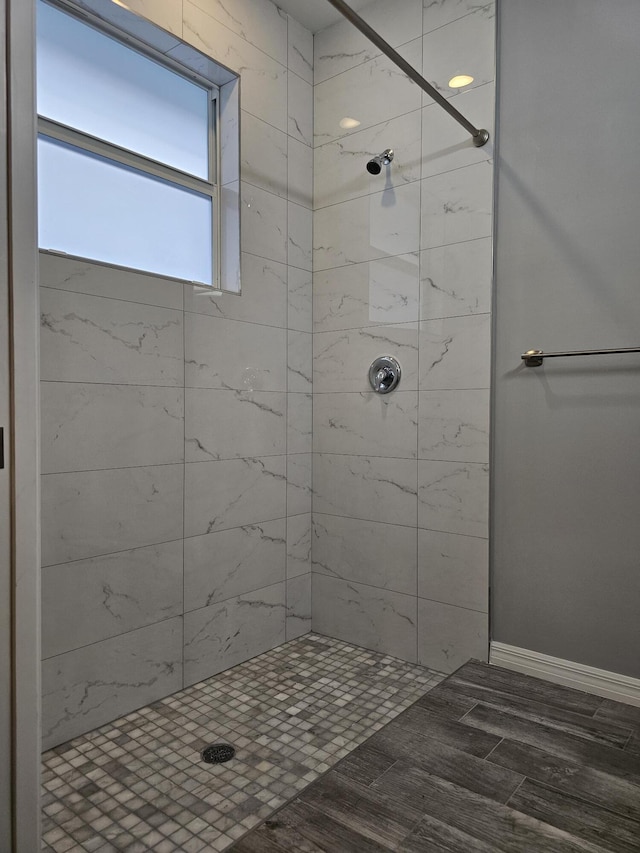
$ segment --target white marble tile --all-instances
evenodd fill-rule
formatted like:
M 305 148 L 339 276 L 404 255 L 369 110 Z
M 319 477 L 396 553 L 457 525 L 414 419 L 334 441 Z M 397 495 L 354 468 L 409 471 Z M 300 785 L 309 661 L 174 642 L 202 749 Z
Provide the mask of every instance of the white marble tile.
M 419 248 L 420 234 L 420 182 L 414 182 L 317 210 L 314 216 L 314 271 L 393 256 L 416 252 Z
M 41 473 L 51 473 L 183 462 L 184 396 L 182 389 L 177 388 L 58 382 L 41 382 Z
M 454 75 L 467 74 L 474 78 L 471 87 L 477 87 L 495 79 L 495 18 L 492 6 L 488 6 L 477 14 L 473 14 L 460 18 L 424 35 L 423 42 L 423 77 L 445 97 L 455 102 L 459 97 L 460 90 L 452 89 L 448 86 L 448 82 Z M 424 98 L 427 104 L 431 99 L 425 93 Z
M 243 183 L 241 193 L 241 241 L 242 251 L 283 263 L 287 263 L 287 203 L 285 199 L 250 184 Z
M 206 288 L 189 285 L 185 285 L 185 310 L 192 313 L 206 314 L 225 319 L 245 321 L 283 328 L 287 327 L 287 265 L 245 253 L 242 257 L 242 294 L 222 293 Z
M 418 454 L 421 459 L 479 462 L 489 463 L 489 411 L 490 407 L 489 390 L 440 391 L 420 391 L 419 402 Z
M 321 145 L 353 132 L 340 126 L 341 119 L 351 118 L 360 122 L 358 129 L 367 128 L 418 109 L 421 105 L 421 89 L 414 83 L 393 63 L 385 56 L 380 56 L 314 85 L 314 115 L 315 145 Z M 419 70 L 422 59 L 422 39 L 418 38 L 398 49 L 405 59 Z
M 315 272 L 313 278 L 313 315 L 314 331 L 319 332 L 343 329 L 361 328 L 366 326 L 413 322 L 418 319 L 419 286 L 419 272 L 418 255 L 414 253 L 392 257 Z
M 287 338 L 288 344 L 287 349 L 288 371 L 288 388 L 289 392 L 311 393 L 312 388 L 313 358 L 313 346 L 311 333 L 289 330 Z
M 371 391 L 368 376 L 369 367 L 375 358 L 382 355 L 391 355 L 400 362 L 402 374 L 398 390 L 415 390 L 417 386 L 418 352 L 417 347 L 418 338 L 417 324 L 408 323 L 399 325 L 389 325 L 333 332 L 314 333 L 314 392 L 321 393 L 350 391 L 365 393 Z
M 314 573 L 313 578 L 312 607 L 314 631 L 408 661 L 416 662 L 416 647 L 417 625 L 416 598 L 389 590 L 384 590 Z
M 313 263 L 313 214 L 311 210 L 296 204 L 288 203 L 287 264 L 311 272 Z
M 135 272 L 94 263 L 61 257 L 45 252 L 39 252 L 39 283 L 44 287 L 96 296 L 100 296 L 178 310 L 182 310 L 184 283 L 154 275 Z
M 241 85 L 240 78 L 235 78 L 231 81 L 220 87 L 219 108 L 219 132 L 220 158 L 220 184 L 223 186 L 240 181 L 240 125 L 241 121 L 240 90 Z
M 287 15 L 278 7 L 267 0 L 234 0 L 230 3 L 223 0 L 193 0 L 193 4 L 217 21 L 227 27 L 233 32 L 283 65 L 287 65 Z
M 287 457 L 287 516 L 310 513 L 312 508 L 312 453 L 294 454 L 290 453 Z
M 312 417 L 313 403 L 311 394 L 289 393 L 287 398 L 288 414 L 287 450 L 290 453 L 308 453 L 312 451 Z
M 490 134 L 489 142 L 480 147 L 475 147 L 469 133 L 462 127 L 437 104 L 433 103 L 422 110 L 422 178 L 492 159 L 494 155 L 494 124 L 495 88 L 493 82 L 463 91 L 453 99 L 454 106 L 471 122 L 478 128 L 488 130 Z
M 175 386 L 183 383 L 183 323 L 180 311 L 46 288 L 40 288 L 41 323 L 41 379 L 55 381 Z
M 488 611 L 489 576 L 488 569 L 488 540 L 472 537 L 425 530 L 418 530 L 418 594 L 421 598 L 484 612 Z
M 310 632 L 312 619 L 311 602 L 311 589 L 312 579 L 310 573 L 287 580 L 286 587 L 286 641 L 292 640 Z
M 441 461 L 419 461 L 418 466 L 418 526 L 425 529 L 481 537 L 488 537 L 488 512 L 489 466 L 484 464 Z
M 413 460 L 321 454 L 314 454 L 313 482 L 314 492 L 314 512 L 324 513 L 387 523 L 415 526 L 417 517 L 417 499 L 416 464 Z
M 416 580 L 417 548 L 414 528 L 321 514 L 316 511 L 313 518 L 313 537 L 312 541 L 313 571 L 350 582 L 361 583 L 410 595 L 416 595 Z
M 242 212 L 241 208 L 240 187 L 240 182 L 236 181 L 221 187 L 220 192 L 221 225 L 220 230 L 220 277 L 219 288 L 235 295 L 239 294 L 242 286 L 241 277 L 241 237 L 240 233 Z
M 280 644 L 285 641 L 285 621 L 286 617 L 285 582 L 257 591 L 248 593 L 186 614 L 184 630 L 184 683 L 188 686 L 238 664 Z
M 492 280 L 492 253 L 491 238 L 488 237 L 429 249 L 421 253 L 420 262 L 420 318 L 424 320 L 463 315 L 488 313 L 491 308 Z
M 314 126 L 314 103 L 313 86 L 294 73 L 288 72 L 288 132 L 291 137 L 309 146 L 314 144 L 313 130 Z
M 288 138 L 286 134 L 243 110 L 241 117 L 241 178 L 243 182 L 252 184 L 282 197 L 287 197 L 287 152 Z
M 312 271 L 295 267 L 288 267 L 288 328 L 305 332 L 312 332 Z
M 235 391 L 202 389 L 187 389 L 185 396 L 185 460 L 189 462 L 284 454 L 286 450 L 287 426 L 286 392 Z
M 42 726 L 43 748 L 48 749 L 182 688 L 182 618 L 174 618 L 49 659 L 42 664 Z
M 126 0 L 126 8 L 140 16 L 179 36 L 182 36 L 182 25 L 181 4 L 175 2 L 175 0 Z
M 286 488 L 285 457 L 267 457 L 192 463 L 188 463 L 185 468 L 185 537 L 193 536 L 285 517 L 286 513 Z
M 490 236 L 492 232 L 493 184 L 493 169 L 491 161 L 484 161 L 479 163 L 439 175 L 428 177 L 422 181 L 422 215 L 421 248 L 425 249 L 452 243 Z
M 182 614 L 183 584 L 183 540 L 179 540 L 60 565 L 49 566 L 42 572 L 42 655 L 45 659 Z
M 286 575 L 288 579 L 311 573 L 311 550 L 312 546 L 311 531 L 311 513 L 287 517 L 287 562 Z
M 287 71 L 285 65 L 276 61 L 206 13 L 188 0 L 183 0 L 184 24 L 184 40 L 242 77 L 242 108 L 283 131 L 287 132 Z
M 425 33 L 430 32 L 456 20 L 470 14 L 483 17 L 493 16 L 495 3 L 478 4 L 476 0 L 424 0 L 424 17 L 423 24 Z
M 184 608 L 186 612 L 209 606 L 233 597 L 283 581 L 286 570 L 286 550 L 285 519 L 266 522 L 184 539 Z
M 288 141 L 288 196 L 290 201 L 311 209 L 313 205 L 313 148 L 289 136 Z
M 453 389 L 485 389 L 490 387 L 491 338 L 491 319 L 489 314 L 422 321 L 420 325 L 420 390 Z
M 254 391 L 286 391 L 287 332 L 282 329 L 202 315 L 186 314 L 185 319 L 185 382 L 187 387 L 214 388 Z
M 178 539 L 183 535 L 182 512 L 183 484 L 183 467 L 177 464 L 146 467 L 59 474 L 48 474 L 42 476 L 42 564 L 45 566 Z
M 133 36 L 163 54 L 180 43 L 179 38 L 182 33 L 182 6 L 169 0 L 160 0 L 157 4 L 151 0 L 133 0 L 122 6 L 111 3 L 104 4 L 104 0 L 74 0 L 74 5 L 91 13 L 113 25 L 123 32 Z
M 288 20 L 288 68 L 309 83 L 314 84 L 314 35 L 304 27 L 294 18 L 289 15 Z
M 421 123 L 420 110 L 412 112 L 317 147 L 314 151 L 314 205 L 316 209 L 412 182 L 421 179 Z M 390 167 L 384 167 L 379 175 L 371 175 L 366 168 L 367 161 L 388 148 L 394 149 L 394 158 Z
M 314 37 L 315 59 L 314 64 L 315 82 L 319 83 L 344 71 L 379 55 L 380 51 L 348 21 L 341 19 L 334 24 L 319 31 Z M 405 0 L 401 3 L 390 3 L 385 0 L 378 0 L 358 10 L 358 14 L 383 36 L 385 40 L 395 48 L 406 43 L 415 38 L 422 28 L 422 15 L 421 0 Z
M 382 395 L 373 392 L 357 393 L 318 393 L 314 395 L 313 418 L 313 433 L 314 451 L 324 453 L 411 458 L 416 458 L 418 430 L 418 392 L 398 390 L 390 394 Z
M 451 673 L 472 658 L 486 661 L 488 654 L 488 618 L 487 614 L 422 599 L 418 599 L 418 663 L 441 672 Z

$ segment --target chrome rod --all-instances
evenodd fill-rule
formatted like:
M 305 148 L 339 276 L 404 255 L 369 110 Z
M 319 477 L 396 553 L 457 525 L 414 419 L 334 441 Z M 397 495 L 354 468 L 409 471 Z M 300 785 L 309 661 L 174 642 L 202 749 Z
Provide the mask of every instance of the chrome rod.
M 527 367 L 534 367 L 542 365 L 544 358 L 602 355 L 617 354 L 640 353 L 640 347 L 633 347 L 629 348 L 602 349 L 594 350 L 575 351 L 557 352 L 545 352 L 541 350 L 532 349 L 522 354 L 521 357 Z
M 328 0 L 335 8 L 400 68 L 462 126 L 471 134 L 475 147 L 482 147 L 489 139 L 489 134 L 487 130 L 477 128 L 470 122 L 419 73 L 386 41 L 362 18 L 342 0 Z

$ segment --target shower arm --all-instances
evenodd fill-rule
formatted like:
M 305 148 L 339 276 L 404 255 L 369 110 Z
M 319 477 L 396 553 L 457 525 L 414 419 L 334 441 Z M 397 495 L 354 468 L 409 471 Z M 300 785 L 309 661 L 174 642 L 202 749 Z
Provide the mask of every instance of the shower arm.
M 475 147 L 482 147 L 489 139 L 489 134 L 487 130 L 477 128 L 470 122 L 420 74 L 387 42 L 360 16 L 342 0 L 327 0 L 335 8 L 402 70 L 463 127 L 471 134 Z

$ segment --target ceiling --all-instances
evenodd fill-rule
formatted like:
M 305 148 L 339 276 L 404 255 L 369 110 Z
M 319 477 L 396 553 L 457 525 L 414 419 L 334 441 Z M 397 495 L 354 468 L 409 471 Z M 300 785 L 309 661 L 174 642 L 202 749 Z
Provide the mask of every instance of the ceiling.
M 326 0 L 275 0 L 276 4 L 292 16 L 308 29 L 314 33 L 342 19 L 342 15 Z M 349 0 L 349 4 L 355 11 L 363 8 L 370 0 Z

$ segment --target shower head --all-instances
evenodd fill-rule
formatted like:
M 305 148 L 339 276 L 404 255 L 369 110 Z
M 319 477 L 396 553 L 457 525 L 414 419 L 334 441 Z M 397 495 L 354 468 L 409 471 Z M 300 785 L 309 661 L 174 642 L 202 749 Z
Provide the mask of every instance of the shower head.
M 394 157 L 394 153 L 392 149 L 387 149 L 381 154 L 376 156 L 367 163 L 367 167 L 368 172 L 374 175 L 380 174 L 383 165 L 386 166 L 390 165 Z

